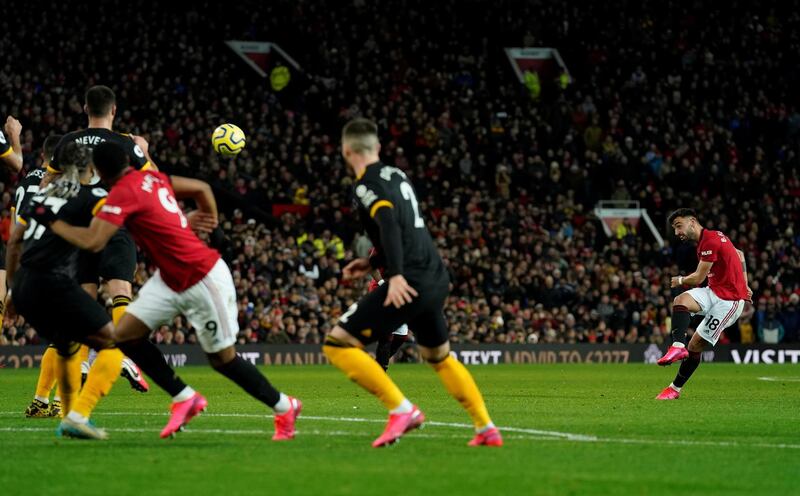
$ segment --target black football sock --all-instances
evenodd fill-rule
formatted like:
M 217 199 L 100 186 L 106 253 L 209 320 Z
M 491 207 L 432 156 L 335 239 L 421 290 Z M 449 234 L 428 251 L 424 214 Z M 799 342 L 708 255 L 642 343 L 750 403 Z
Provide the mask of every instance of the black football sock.
M 187 386 L 177 375 L 173 369 L 167 364 L 161 352 L 153 343 L 146 339 L 135 340 L 117 343 L 117 347 L 128 357 L 134 361 L 144 373 L 145 373 L 160 387 L 171 396 L 174 397 L 184 390 Z
M 683 387 L 699 365 L 701 361 L 701 352 L 691 352 L 690 350 L 688 358 L 683 361 L 673 382 L 673 385 L 679 388 Z
M 690 321 L 690 314 L 688 308 L 683 305 L 674 305 L 673 307 L 671 337 L 672 336 L 673 343 L 678 342 L 686 345 L 686 334 Z
M 263 376 L 254 365 L 237 355 L 234 359 L 229 362 L 214 367 L 217 371 L 238 385 L 253 397 L 272 408 L 280 401 L 280 392 L 273 387 L 264 375 Z
M 393 335 L 391 340 L 390 357 L 393 357 L 405 343 L 408 339 L 409 336 Z
M 389 363 L 390 359 L 393 354 L 391 350 L 394 336 L 391 335 L 383 339 L 379 340 L 376 349 L 376 360 L 380 366 L 384 369 L 384 371 L 388 370 Z

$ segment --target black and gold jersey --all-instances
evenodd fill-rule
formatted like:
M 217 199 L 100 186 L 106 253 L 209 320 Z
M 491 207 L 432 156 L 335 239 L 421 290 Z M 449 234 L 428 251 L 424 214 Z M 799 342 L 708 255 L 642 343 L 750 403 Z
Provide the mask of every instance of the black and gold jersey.
M 40 184 L 46 173 L 46 168 L 39 168 L 31 171 L 19 182 L 15 191 L 14 203 L 11 208 L 12 212 L 12 216 L 16 222 L 17 218 L 17 214 L 30 196 L 38 192 Z
M 394 221 L 399 225 L 401 236 L 403 260 L 402 273 L 407 279 L 422 282 L 438 282 L 448 277 L 446 269 L 427 228 L 418 203 L 414 189 L 404 172 L 398 168 L 377 162 L 366 167 L 364 174 L 355 183 L 354 192 L 357 200 L 359 215 L 369 238 L 380 254 L 385 252 L 381 243 L 380 228 L 374 219 L 380 208 L 391 208 Z
M 0 158 L 5 157 L 11 154 L 13 150 L 10 142 L 8 138 L 1 129 L 0 131 Z
M 82 186 L 76 196 L 67 200 L 56 197 L 45 196 L 46 189 L 31 195 L 20 207 L 17 220 L 26 227 L 23 239 L 23 251 L 20 262 L 23 267 L 39 271 L 45 271 L 55 275 L 64 275 L 74 279 L 75 275 L 79 249 L 28 216 L 27 212 L 37 204 L 47 205 L 59 218 L 72 225 L 85 227 L 89 225 L 95 213 L 105 202 L 107 192 L 102 188 L 94 186 Z
M 71 141 L 87 146 L 91 149 L 103 142 L 109 141 L 121 146 L 129 156 L 130 165 L 138 170 L 146 170 L 152 166 L 143 151 L 134 141 L 131 135 L 119 133 L 105 128 L 89 128 L 72 132 L 63 136 L 56 147 L 51 162 L 51 172 L 60 172 L 60 166 L 58 162 L 58 158 L 61 150 L 65 144 Z

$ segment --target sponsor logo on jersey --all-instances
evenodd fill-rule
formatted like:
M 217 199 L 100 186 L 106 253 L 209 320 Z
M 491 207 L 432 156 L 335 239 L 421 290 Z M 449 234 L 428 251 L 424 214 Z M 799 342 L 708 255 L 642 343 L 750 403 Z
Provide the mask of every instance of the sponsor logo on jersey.
M 102 206 L 101 211 L 107 213 L 114 215 L 121 215 L 122 211 L 121 207 L 108 205 L 107 204 Z
M 706 250 L 708 251 L 703 251 L 701 252 L 701 256 L 707 256 L 712 254 L 712 250 Z
M 367 208 L 378 199 L 377 195 L 371 190 L 364 185 L 362 184 L 357 186 L 355 191 L 356 195 L 360 200 L 366 209 Z

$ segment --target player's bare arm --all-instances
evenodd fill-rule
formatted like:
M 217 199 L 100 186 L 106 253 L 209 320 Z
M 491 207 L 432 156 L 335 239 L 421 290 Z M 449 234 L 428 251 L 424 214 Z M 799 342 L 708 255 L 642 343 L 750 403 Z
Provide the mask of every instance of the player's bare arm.
M 673 288 L 684 285 L 693 286 L 697 286 L 705 280 L 714 262 L 700 261 L 695 271 L 691 274 L 687 276 L 680 276 L 672 277 L 670 286 Z
M 20 138 L 21 131 L 22 127 L 20 122 L 12 116 L 8 116 L 5 125 L 5 131 L 11 145 L 11 153 L 1 157 L 4 164 L 13 172 L 18 172 L 22 169 L 23 161 Z
M 103 249 L 114 234 L 118 231 L 119 227 L 112 223 L 95 217 L 92 221 L 89 227 L 77 227 L 61 220 L 56 220 L 50 225 L 50 229 L 57 234 L 70 243 L 81 249 L 94 252 L 99 252 Z
M 177 176 L 172 176 L 171 179 L 173 190 L 177 199 L 183 199 L 190 198 L 194 200 L 197 205 L 198 210 L 188 213 L 187 217 L 193 230 L 201 232 L 210 232 L 218 226 L 218 220 L 217 205 L 211 188 L 206 182 L 194 179 Z
M 747 273 L 746 259 L 743 252 L 737 248 L 736 250 L 742 265 L 742 269 L 744 276 L 745 281 L 747 285 L 748 301 L 752 301 L 752 294 L 753 294 L 752 290 L 749 286 L 748 271 Z

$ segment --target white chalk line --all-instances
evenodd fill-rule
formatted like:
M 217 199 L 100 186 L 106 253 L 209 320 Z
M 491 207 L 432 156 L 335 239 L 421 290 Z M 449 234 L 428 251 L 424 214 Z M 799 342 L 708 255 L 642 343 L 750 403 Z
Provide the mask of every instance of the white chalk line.
M 800 382 L 800 377 L 781 377 L 765 376 L 756 378 L 761 381 L 774 382 Z
M 687 446 L 731 447 L 781 449 L 800 449 L 800 444 L 727 441 L 706 441 L 679 439 L 652 439 L 603 437 L 581 434 L 505 426 L 499 428 L 504 434 L 504 439 L 583 442 L 598 443 Z M 185 433 L 207 434 L 254 435 L 271 435 L 272 431 L 257 429 L 211 429 L 187 427 Z M 385 420 L 349 417 L 308 416 L 303 414 L 298 422 L 312 420 L 338 422 L 371 423 L 385 424 Z M 375 433 L 328 430 L 297 430 L 299 435 L 307 434 L 325 436 L 340 436 L 373 437 Z M 169 414 L 153 412 L 97 412 L 95 416 L 157 416 L 164 417 Z M 55 428 L 35 427 L 0 427 L 0 432 L 54 432 Z M 220 417 L 271 418 L 271 415 L 235 413 L 203 413 L 204 417 Z M 464 423 L 456 423 L 428 421 L 423 426 L 472 429 L 472 425 Z M 426 431 L 409 434 L 414 437 L 431 438 L 463 438 L 461 434 L 444 435 Z M 160 429 L 131 428 L 111 428 L 106 430 L 110 432 L 141 433 L 160 432 Z M 5 412 L 0 412 L 0 416 L 23 416 L 20 412 Z

